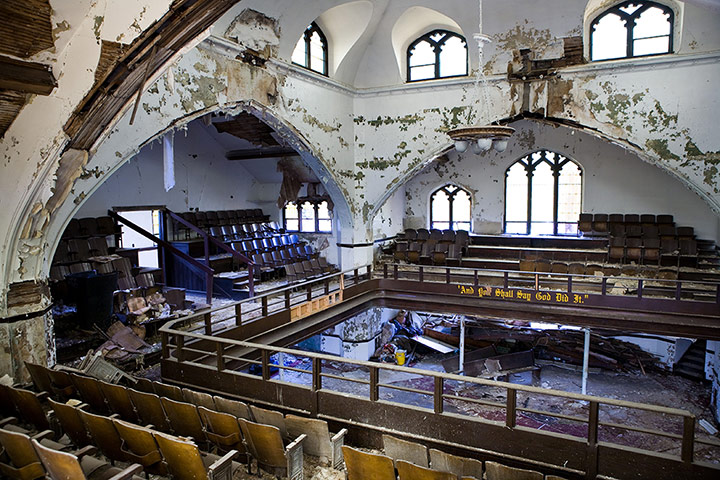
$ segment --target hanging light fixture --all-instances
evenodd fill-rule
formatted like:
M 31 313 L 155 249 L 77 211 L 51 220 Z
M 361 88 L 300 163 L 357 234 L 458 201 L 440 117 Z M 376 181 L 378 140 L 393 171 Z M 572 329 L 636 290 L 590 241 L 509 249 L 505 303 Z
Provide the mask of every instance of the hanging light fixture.
M 455 144 L 456 152 L 463 153 L 470 147 L 474 153 L 478 154 L 494 148 L 498 152 L 503 152 L 507 147 L 509 137 L 514 133 L 515 129 L 511 127 L 495 124 L 485 124 L 481 123 L 490 117 L 490 108 L 487 81 L 483 71 L 483 49 L 485 44 L 491 42 L 490 38 L 482 33 L 482 0 L 479 0 L 479 33 L 473 34 L 478 46 L 478 67 L 474 87 L 474 91 L 479 108 L 478 121 L 477 125 L 456 128 L 447 132 Z M 483 97 L 481 102 L 480 96 L 481 92 Z M 482 108 L 479 103 L 483 103 Z

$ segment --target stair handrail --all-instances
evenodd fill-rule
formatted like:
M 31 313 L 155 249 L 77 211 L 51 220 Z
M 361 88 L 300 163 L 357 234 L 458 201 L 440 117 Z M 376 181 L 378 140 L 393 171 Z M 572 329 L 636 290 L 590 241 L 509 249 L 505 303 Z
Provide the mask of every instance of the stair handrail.
M 168 242 L 151 233 L 129 220 L 123 217 L 113 210 L 108 210 L 108 216 L 132 229 L 138 233 L 170 251 L 195 267 L 205 272 L 206 278 L 206 300 L 209 305 L 212 301 L 212 280 L 214 273 L 214 269 L 209 266 L 209 262 L 206 265 L 178 249 Z
M 233 249 L 209 234 L 205 231 L 193 224 L 174 212 L 165 207 L 163 210 L 169 217 L 187 227 L 202 236 L 204 243 L 205 262 L 209 265 L 209 244 L 211 243 L 240 261 L 248 264 L 248 283 L 249 297 L 254 297 L 254 269 L 255 263 L 250 258 L 239 252 Z

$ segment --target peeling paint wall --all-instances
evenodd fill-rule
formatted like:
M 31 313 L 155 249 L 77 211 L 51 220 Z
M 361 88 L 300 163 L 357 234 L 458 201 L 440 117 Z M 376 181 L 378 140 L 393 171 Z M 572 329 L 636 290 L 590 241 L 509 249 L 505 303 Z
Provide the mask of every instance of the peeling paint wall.
M 475 233 L 502 233 L 504 208 L 505 170 L 515 161 L 540 148 L 545 148 L 567 156 L 580 164 L 583 169 L 583 211 L 598 213 L 673 213 L 677 224 L 694 226 L 699 237 L 717 240 L 718 218 L 702 200 L 691 191 L 679 187 L 678 182 L 665 172 L 624 149 L 587 133 L 572 128 L 554 126 L 534 121 L 524 120 L 512 124 L 517 130 L 503 155 L 491 151 L 483 155 L 475 155 L 470 152 L 449 155 L 449 160 L 436 162 L 426 168 L 406 185 L 406 225 L 410 228 L 429 228 L 429 197 L 433 191 L 447 183 L 459 184 L 471 192 L 473 199 L 473 229 Z M 667 195 L 667 191 L 673 191 L 673 196 Z

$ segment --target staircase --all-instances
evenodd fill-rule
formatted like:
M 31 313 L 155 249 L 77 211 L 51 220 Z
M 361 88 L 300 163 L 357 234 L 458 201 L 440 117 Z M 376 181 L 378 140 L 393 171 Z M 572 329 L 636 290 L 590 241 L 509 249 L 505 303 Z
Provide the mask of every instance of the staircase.
M 705 380 L 705 360 L 706 340 L 703 339 L 699 339 L 693 343 L 677 364 L 674 366 L 673 373 L 689 378 L 697 380 Z

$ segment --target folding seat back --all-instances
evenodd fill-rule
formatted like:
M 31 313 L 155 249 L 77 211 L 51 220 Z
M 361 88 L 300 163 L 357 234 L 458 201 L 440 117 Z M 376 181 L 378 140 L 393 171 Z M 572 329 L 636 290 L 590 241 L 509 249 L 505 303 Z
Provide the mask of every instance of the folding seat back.
M 198 413 L 197 408 L 194 404 L 177 401 L 164 397 L 161 398 L 162 405 L 170 422 L 171 428 L 176 435 L 192 438 L 196 443 L 205 443 L 207 440 L 203 428 L 202 422 Z
M 111 418 L 105 416 L 93 414 L 78 408 L 77 412 L 84 423 L 93 440 L 93 445 L 97 446 L 102 453 L 111 460 L 127 462 L 132 460 L 128 454 L 122 450 L 123 441 L 115 427 Z
M 469 232 L 465 230 L 459 230 L 457 231 L 456 232 L 456 238 L 455 242 L 456 244 L 462 246 L 460 247 L 465 247 L 469 245 L 470 241 L 469 234 Z
M 477 460 L 453 455 L 434 449 L 429 449 L 431 466 L 436 470 L 455 473 L 458 477 L 469 477 L 478 479 L 482 479 L 483 473 L 483 466 L 482 462 Z
M 255 422 L 266 425 L 271 425 L 276 427 L 280 430 L 282 438 L 287 438 L 288 436 L 287 428 L 285 422 L 284 415 L 280 412 L 274 410 L 266 409 L 254 405 L 250 405 L 250 410 Z
M 441 242 L 446 243 L 455 243 L 456 238 L 456 234 L 454 230 L 453 230 L 447 229 L 449 230 L 444 230 L 442 233 Z
M 567 263 L 554 261 L 551 266 L 551 271 L 552 273 L 563 274 L 567 274 L 568 272 L 568 267 Z
M 140 377 L 136 377 L 133 386 L 135 390 L 147 393 L 155 393 L 154 382 L 146 378 Z
M 284 265 L 285 272 L 286 276 L 288 282 L 294 282 L 298 280 L 298 276 L 295 270 L 294 265 L 289 263 L 289 264 Z
M 295 438 L 303 434 L 307 435 L 303 443 L 303 451 L 311 455 L 319 457 L 321 462 L 325 463 L 329 462 L 332 467 L 338 469 L 342 466 L 343 461 L 342 454 L 342 448 L 344 441 L 344 437 L 347 433 L 347 429 L 343 429 L 333 436 L 330 432 L 327 422 L 323 420 L 305 418 L 290 414 L 285 417 L 285 424 L 287 428 L 287 433 L 290 438 Z
M 675 225 L 674 224 L 674 219 L 673 215 L 661 214 L 656 216 L 656 220 L 657 224 Z
M 31 377 L 33 383 L 38 392 L 47 392 L 48 394 L 52 394 L 52 383 L 47 371 L 47 368 L 41 365 L 25 361 L 25 364 Z
M 404 239 L 409 240 L 407 241 L 412 241 L 417 239 L 417 231 L 414 229 L 405 229 L 404 234 Z
M 640 217 L 640 222 L 643 226 L 643 227 L 651 225 L 655 225 L 657 223 L 656 219 L 656 215 L 652 214 L 641 214 Z
M 211 226 L 210 229 L 210 235 L 215 238 L 222 241 L 223 239 L 223 232 L 221 227 L 219 226 Z
M 217 212 L 215 211 L 207 211 L 206 213 L 205 211 L 206 217 L 206 221 L 207 225 L 211 227 L 214 226 L 218 226 L 218 219 Z
M 55 450 L 45 447 L 33 439 L 32 443 L 41 461 L 47 472 L 49 478 L 54 479 L 74 479 L 80 480 L 88 478 L 78 458 L 73 454 Z M 136 475 L 142 471 L 142 467 L 137 464 L 133 464 L 122 470 L 108 465 L 93 469 L 97 472 L 101 472 L 93 478 L 103 478 L 115 480 L 136 479 L 141 479 Z
M 88 272 L 92 270 L 91 264 L 87 262 L 76 262 L 78 263 L 74 263 L 69 266 L 70 272 L 72 274 L 77 273 Z
M 45 477 L 45 470 L 32 445 L 30 437 L 22 433 L 5 430 L 0 428 L 0 444 L 4 451 L 4 455 L 0 456 L 0 473 L 3 477 L 24 480 L 33 480 Z M 8 461 L 4 460 L 6 456 Z
M 216 409 L 215 403 L 212 395 L 207 393 L 194 390 L 187 388 L 182 389 L 184 400 L 185 402 L 193 404 L 198 407 L 201 406 L 212 410 Z
M 118 419 L 111 419 L 118 433 L 122 439 L 122 449 L 124 454 L 134 463 L 140 464 L 146 472 L 156 475 L 166 476 L 168 471 L 158 446 L 151 429 L 143 427 Z
M 455 474 L 448 472 L 444 472 L 422 467 L 402 460 L 396 461 L 396 466 L 398 473 L 398 480 L 456 480 L 459 478 Z
M 593 231 L 601 233 L 608 232 L 608 214 L 597 213 L 593 215 Z
M 429 464 L 427 447 L 421 444 L 404 440 L 388 435 L 382 435 L 384 451 L 386 455 L 394 460 L 397 467 L 397 460 L 403 460 L 427 468 Z
M 208 440 L 223 453 L 234 450 L 240 454 L 245 455 L 245 463 L 247 463 L 246 448 L 243 442 L 242 432 L 236 417 L 226 413 L 219 412 L 203 407 L 197 407 L 204 426 Z
M 205 212 L 195 212 L 195 216 L 196 224 L 199 228 L 203 229 L 209 227 L 207 217 Z
M 617 224 L 621 224 L 625 223 L 624 220 L 624 215 L 622 214 L 614 213 L 608 215 L 608 222 L 610 225 Z
M 535 471 L 511 467 L 506 466 L 495 462 L 488 461 L 485 465 L 486 471 L 486 480 L 504 480 L 508 479 L 517 480 L 543 480 L 543 474 L 539 472 Z
M 419 242 L 423 242 L 429 239 L 430 234 L 428 229 L 422 228 L 421 229 L 417 229 L 417 241 Z
M 286 263 L 281 254 L 279 250 L 275 250 L 270 253 L 272 260 L 273 264 L 277 267 L 283 266 Z
M 653 224 L 654 225 L 643 225 L 642 230 L 642 234 L 643 238 L 659 238 L 659 230 L 658 226 Z
M 92 237 L 88 239 L 89 251 L 89 255 L 93 257 L 98 256 L 108 256 L 108 247 L 106 239 L 103 237 Z
M 98 228 L 97 221 L 95 217 L 88 217 L 79 219 L 80 235 L 85 236 L 94 236 L 98 234 Z
M 119 227 L 111 217 L 107 216 L 96 217 L 97 233 L 98 235 L 103 236 L 113 235 L 119 232 Z
M 226 225 L 228 217 L 228 216 L 226 211 L 217 211 L 216 213 L 218 221 L 218 224 L 222 226 Z
M 67 246 L 70 256 L 71 260 L 76 261 L 83 261 L 87 259 L 92 256 L 90 247 L 87 238 L 75 238 L 68 240 Z
M 155 392 L 159 397 L 163 397 L 171 399 L 177 401 L 184 401 L 184 396 L 181 388 L 176 386 L 161 382 L 153 382 L 153 387 Z
M 93 378 L 75 374 L 71 374 L 70 376 L 82 400 L 90 406 L 94 412 L 105 415 L 109 412 L 104 393 L 101 391 L 99 383 L 96 379 Z
M 170 431 L 171 427 L 166 415 L 159 397 L 155 394 L 138 391 L 130 388 L 128 391 L 136 411 L 142 423 L 146 425 L 152 425 L 157 429 L 161 431 Z
M 111 412 L 117 414 L 123 419 L 130 422 L 138 423 L 139 419 L 129 395 L 128 389 L 125 386 L 100 381 L 99 384 L 101 390 L 105 397 L 107 403 Z
M 40 400 L 35 393 L 25 389 L 10 387 L 9 392 L 17 410 L 23 420 L 32 425 L 40 431 L 48 430 L 50 426 L 48 419 L 43 408 Z
M 627 238 L 628 237 L 641 237 L 642 235 L 642 226 L 638 224 L 629 224 L 631 225 L 626 224 L 625 229 Z
M 347 477 L 347 480 L 364 480 L 368 479 L 381 480 L 396 480 L 396 476 L 393 459 L 387 456 L 378 454 L 368 453 L 346 446 L 342 447 Z
M 306 436 L 302 435 L 293 441 L 285 448 L 279 428 L 269 425 L 264 425 L 246 420 L 238 419 L 250 455 L 256 459 L 259 468 L 272 474 L 286 476 L 291 480 L 303 478 L 303 450 L 302 443 Z
M 659 227 L 659 234 L 661 238 L 666 237 L 675 237 L 677 234 L 675 226 L 672 224 L 660 224 Z
M 232 459 L 237 453 L 232 451 L 222 458 L 215 460 L 217 457 L 208 456 L 205 460 L 201 455 L 196 444 L 189 441 L 158 432 L 152 432 L 164 459 L 171 477 L 178 480 L 211 480 L 224 478 L 228 480 L 232 480 Z M 206 467 L 207 461 L 213 461 L 212 465 Z
M 677 235 L 680 239 L 685 238 L 691 239 L 694 238 L 694 229 L 693 227 L 685 226 L 681 226 L 677 227 Z
M 233 235 L 236 240 L 242 238 L 246 236 L 246 234 L 241 224 L 234 224 L 233 226 L 232 224 L 232 229 Z
M 219 396 L 215 396 L 214 401 L 217 408 L 217 411 L 230 414 L 237 418 L 249 420 L 253 418 L 249 408 L 247 404 L 241 401 L 226 398 Z
M 437 229 L 431 229 L 429 235 L 428 239 L 434 240 L 438 242 L 442 240 L 443 234 L 441 230 Z
M 636 225 L 640 223 L 640 215 L 638 214 L 625 214 L 624 219 L 624 223 L 627 225 Z
M 80 229 L 80 224 L 78 219 L 74 218 L 69 221 L 69 222 L 64 231 L 62 235 L 63 238 L 75 238 L 81 236 Z
M 584 233 L 590 233 L 592 230 L 592 221 L 593 215 L 590 213 L 580 213 L 578 221 L 578 230 Z
M 235 233 L 234 233 L 232 225 L 223 225 L 222 227 L 221 225 L 222 236 L 222 240 L 225 241 L 231 241 L 235 239 Z
M 47 399 L 54 412 L 55 416 L 58 420 L 62 430 L 76 446 L 83 447 L 92 443 L 92 439 L 83 421 L 78 412 L 78 408 L 64 403 L 56 402 L 51 399 Z
M 407 261 L 410 263 L 417 263 L 420 258 L 421 248 L 421 244 L 417 242 L 413 242 L 409 244 L 407 254 Z

